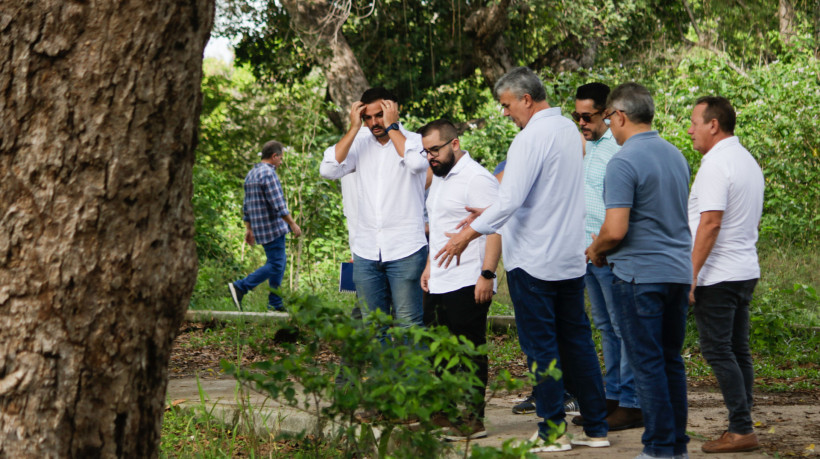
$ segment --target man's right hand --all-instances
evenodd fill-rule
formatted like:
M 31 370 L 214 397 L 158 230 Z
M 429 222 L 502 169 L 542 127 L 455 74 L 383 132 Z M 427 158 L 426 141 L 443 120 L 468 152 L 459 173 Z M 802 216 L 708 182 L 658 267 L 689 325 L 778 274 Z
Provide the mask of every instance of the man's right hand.
M 357 131 L 361 128 L 362 124 L 362 115 L 364 111 L 366 106 L 361 101 L 357 101 L 352 104 L 350 112 L 350 124 L 351 130 L 355 130 Z
M 428 284 L 430 276 L 430 264 L 428 263 L 425 268 L 421 276 L 420 281 L 421 286 L 422 290 L 429 293 L 429 286 Z
M 245 238 L 245 242 L 249 245 L 254 245 L 255 243 L 255 239 L 252 232 L 250 228 L 246 228 Z

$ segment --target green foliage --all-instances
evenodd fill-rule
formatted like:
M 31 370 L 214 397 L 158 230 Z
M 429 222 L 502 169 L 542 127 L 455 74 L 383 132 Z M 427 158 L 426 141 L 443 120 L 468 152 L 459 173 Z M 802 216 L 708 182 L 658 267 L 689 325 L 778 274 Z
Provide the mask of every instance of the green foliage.
M 323 441 L 322 427 L 329 425 L 334 432 L 331 437 L 346 456 L 369 457 L 432 457 L 441 455 L 448 446 L 433 435 L 432 415 L 440 411 L 454 420 L 460 416 L 459 408 L 480 396 L 475 386 L 480 386 L 471 357 L 487 352 L 484 347 L 476 348 L 464 338 L 451 335 L 442 327 L 427 329 L 418 327 L 396 328 L 390 318 L 377 312 L 371 313 L 366 323 L 349 317 L 312 296 L 303 296 L 292 301 L 289 323 L 282 329 L 298 337 L 298 342 L 281 344 L 280 348 L 266 347 L 266 342 L 246 343 L 268 354 L 268 359 L 245 370 L 223 360 L 222 365 L 226 372 L 289 405 L 312 413 L 321 421 L 315 432 L 305 432 Z M 516 390 L 524 383 L 512 378 L 508 372 L 502 372 L 491 390 Z M 326 361 L 319 356 L 328 351 L 339 357 L 344 365 Z M 422 429 L 406 429 L 402 422 L 418 418 Z M 545 377 L 560 377 L 560 371 L 553 366 L 540 372 Z M 380 344 L 378 339 L 389 325 L 388 344 Z M 362 422 L 359 413 L 369 413 L 369 422 Z M 381 437 L 377 441 L 376 428 L 381 429 Z M 522 451 L 508 445 L 506 451 Z M 397 449 L 388 451 L 389 444 L 395 444 Z M 337 377 L 345 381 L 337 385 Z M 489 457 L 486 449 L 481 457 Z

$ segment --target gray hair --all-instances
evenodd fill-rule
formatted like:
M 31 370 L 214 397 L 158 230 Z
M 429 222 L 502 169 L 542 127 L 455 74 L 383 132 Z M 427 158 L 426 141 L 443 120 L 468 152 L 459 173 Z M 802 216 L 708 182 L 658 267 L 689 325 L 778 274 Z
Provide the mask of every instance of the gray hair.
M 632 82 L 622 84 L 615 88 L 609 95 L 607 101 L 607 107 L 623 111 L 632 122 L 643 124 L 651 124 L 654 117 L 654 103 L 651 94 L 648 89 L 637 83 Z
M 501 94 L 508 91 L 512 93 L 517 99 L 521 99 L 525 94 L 529 94 L 535 102 L 546 101 L 546 92 L 540 78 L 531 70 L 527 67 L 517 67 L 502 76 L 496 83 L 493 90 L 494 97 L 498 99 Z

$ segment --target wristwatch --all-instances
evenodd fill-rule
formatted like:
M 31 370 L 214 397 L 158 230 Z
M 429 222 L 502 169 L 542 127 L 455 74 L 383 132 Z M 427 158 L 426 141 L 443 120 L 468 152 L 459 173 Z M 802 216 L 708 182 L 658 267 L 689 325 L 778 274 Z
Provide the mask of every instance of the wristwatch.
M 486 279 L 493 279 L 497 277 L 495 273 L 489 270 L 482 270 L 480 274 L 480 275 Z
M 398 123 L 393 123 L 385 128 L 385 133 L 389 133 L 390 130 L 398 130 L 399 128 L 399 127 Z

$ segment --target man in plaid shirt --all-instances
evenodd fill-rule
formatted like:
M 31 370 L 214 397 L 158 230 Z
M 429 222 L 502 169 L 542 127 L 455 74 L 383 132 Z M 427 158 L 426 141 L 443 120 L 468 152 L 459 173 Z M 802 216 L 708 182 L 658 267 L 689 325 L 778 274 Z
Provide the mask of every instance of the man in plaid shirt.
M 301 230 L 289 213 L 280 182 L 275 170 L 283 161 L 283 145 L 276 141 L 269 141 L 262 147 L 261 162 L 257 163 L 246 176 L 244 185 L 245 195 L 243 207 L 244 220 L 246 228 L 245 241 L 250 245 L 258 243 L 263 246 L 267 260 L 265 264 L 245 278 L 228 284 L 230 293 L 236 307 L 241 310 L 241 300 L 250 290 L 267 280 L 272 289 L 279 289 L 286 267 L 285 236 L 290 230 L 296 238 L 301 235 Z M 285 311 L 281 297 L 272 292 L 269 295 L 268 308 L 277 311 Z

